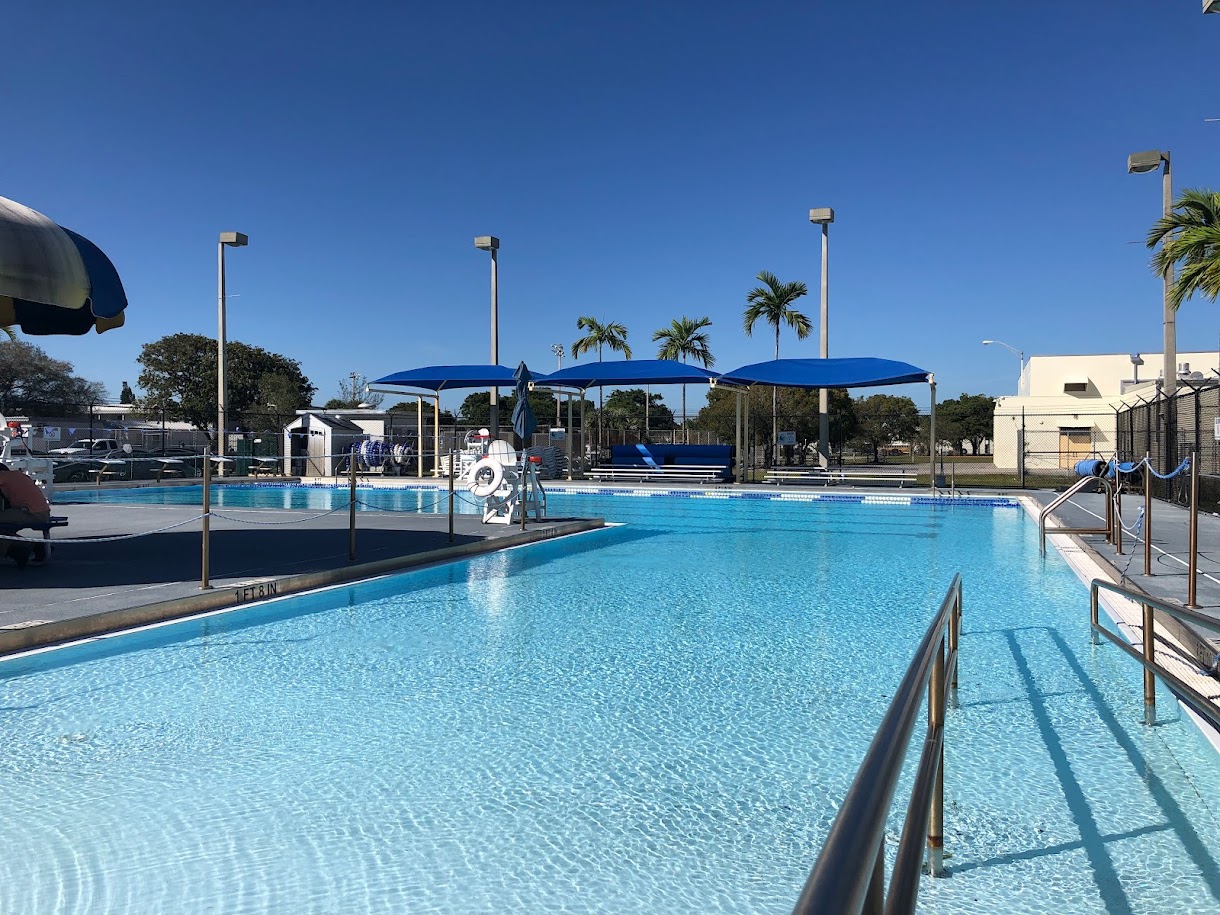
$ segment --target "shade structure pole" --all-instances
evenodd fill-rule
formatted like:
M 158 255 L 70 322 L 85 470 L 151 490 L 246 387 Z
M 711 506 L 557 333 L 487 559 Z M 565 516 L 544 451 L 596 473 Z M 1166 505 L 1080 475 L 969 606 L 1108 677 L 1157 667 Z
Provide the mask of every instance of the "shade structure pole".
M 566 393 L 567 407 L 567 426 L 565 438 L 566 444 L 567 470 L 567 478 L 570 482 L 573 478 L 572 455 L 572 441 L 574 436 L 573 423 L 573 418 L 572 397 L 571 393 Z
M 742 432 L 742 402 L 741 393 L 738 389 L 735 393 L 735 435 L 736 457 L 735 477 L 737 482 L 744 482 L 744 469 L 743 462 L 744 458 Z
M 440 474 L 440 469 L 439 456 L 440 452 L 439 431 L 440 426 L 439 417 L 439 393 L 434 398 L 434 460 L 433 477 L 438 478 Z
M 417 447 L 416 451 L 417 461 L 417 479 L 422 479 L 423 475 L 423 465 L 422 461 L 423 455 L 423 422 L 422 407 L 423 395 L 417 395 Z
M 929 375 L 930 398 L 929 451 L 930 491 L 934 496 L 936 492 L 936 478 L 935 474 L 936 464 L 936 383 L 933 376 Z

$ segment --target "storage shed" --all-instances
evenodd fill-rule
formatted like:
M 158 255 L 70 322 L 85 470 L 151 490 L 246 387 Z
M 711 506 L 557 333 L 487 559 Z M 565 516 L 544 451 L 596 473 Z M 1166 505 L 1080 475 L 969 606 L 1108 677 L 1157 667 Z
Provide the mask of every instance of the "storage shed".
M 304 411 L 284 429 L 284 451 L 286 462 L 285 472 L 290 476 L 307 477 L 336 476 L 339 471 L 352 444 L 367 438 L 368 433 L 354 422 L 320 411 Z

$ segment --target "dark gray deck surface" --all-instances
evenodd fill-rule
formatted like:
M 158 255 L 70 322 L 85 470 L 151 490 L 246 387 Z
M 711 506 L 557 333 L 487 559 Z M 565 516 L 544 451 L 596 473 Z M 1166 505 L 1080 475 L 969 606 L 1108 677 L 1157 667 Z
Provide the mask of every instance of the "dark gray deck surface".
M 69 526 L 52 532 L 53 553 L 49 563 L 30 563 L 23 571 L 9 558 L 0 559 L 0 627 L 20 626 L 35 620 L 56 621 L 200 594 L 201 522 L 194 521 L 174 530 L 133 539 L 107 542 L 55 544 L 55 538 L 100 538 L 160 529 L 199 516 L 198 506 L 56 504 L 52 511 L 69 518 Z M 289 525 L 259 526 L 218 519 L 212 520 L 211 579 L 216 588 L 237 586 L 256 580 L 341 568 L 353 564 L 348 561 L 348 515 L 346 510 Z M 448 548 L 448 516 L 443 514 L 361 512 L 357 513 L 357 564 Z M 475 515 L 455 516 L 455 545 L 519 533 L 520 526 L 483 525 Z M 263 521 L 316 516 L 316 511 L 244 511 L 226 508 L 225 515 Z M 551 518 L 544 523 L 551 527 L 563 520 Z
M 1151 516 L 1152 575 L 1144 576 L 1143 536 L 1123 535 L 1123 552 L 1120 556 L 1101 534 L 1079 535 L 1119 576 L 1156 598 L 1186 604 L 1188 591 L 1189 510 L 1185 507 L 1153 500 Z M 1199 611 L 1220 621 L 1220 517 L 1200 512 L 1198 532 L 1199 554 L 1197 584 L 1197 602 Z M 1104 526 L 1104 494 L 1077 494 L 1056 511 L 1054 516 L 1061 524 L 1071 527 Z M 1122 498 L 1122 512 L 1125 528 L 1132 530 L 1144 501 L 1142 496 L 1135 495 Z M 1036 494 L 1044 506 L 1058 494 L 1041 492 Z M 1200 631 L 1200 635 L 1213 643 L 1220 639 L 1220 633 Z

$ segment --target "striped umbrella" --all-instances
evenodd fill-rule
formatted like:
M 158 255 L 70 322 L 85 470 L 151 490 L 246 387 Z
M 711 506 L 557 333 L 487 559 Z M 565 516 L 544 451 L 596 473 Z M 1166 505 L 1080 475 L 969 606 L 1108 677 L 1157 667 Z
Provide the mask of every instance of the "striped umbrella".
M 117 272 L 107 256 L 88 239 L 58 225 L 40 213 L 0 196 L 0 327 L 18 327 L 28 335 L 80 335 L 93 328 L 99 333 L 123 324 L 127 299 Z

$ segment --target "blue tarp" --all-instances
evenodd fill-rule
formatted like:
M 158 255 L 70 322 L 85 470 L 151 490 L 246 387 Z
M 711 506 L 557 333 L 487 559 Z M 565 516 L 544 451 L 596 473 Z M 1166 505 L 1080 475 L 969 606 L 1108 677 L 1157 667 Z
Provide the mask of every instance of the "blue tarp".
M 400 372 L 375 380 L 372 384 L 384 384 L 435 391 L 463 388 L 515 387 L 514 370 L 499 365 L 475 364 L 471 365 L 456 365 L 428 366 Z M 533 382 L 547 382 L 548 376 L 531 372 Z
M 698 366 L 684 364 L 674 360 L 622 360 L 574 365 L 545 376 L 545 383 L 549 385 L 575 387 L 583 390 L 592 387 L 627 385 L 706 383 L 711 379 L 718 378 L 718 374 Z
M 907 363 L 871 357 L 867 358 L 783 359 L 747 365 L 720 376 L 724 382 L 745 385 L 759 384 L 769 386 L 809 388 L 845 388 L 893 385 L 928 381 L 930 372 Z

